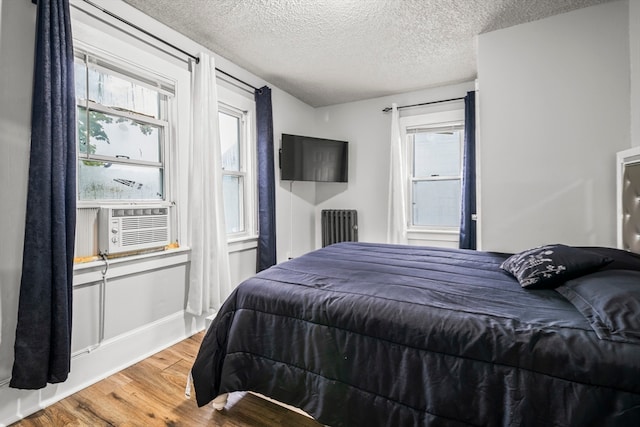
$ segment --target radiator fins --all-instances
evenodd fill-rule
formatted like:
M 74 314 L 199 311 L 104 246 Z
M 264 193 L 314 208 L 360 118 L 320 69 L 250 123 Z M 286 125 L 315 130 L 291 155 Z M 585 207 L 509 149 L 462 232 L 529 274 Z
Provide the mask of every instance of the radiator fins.
M 344 242 L 358 242 L 358 233 L 357 210 L 322 210 L 321 215 L 322 241 L 322 246 L 325 247 L 335 243 Z

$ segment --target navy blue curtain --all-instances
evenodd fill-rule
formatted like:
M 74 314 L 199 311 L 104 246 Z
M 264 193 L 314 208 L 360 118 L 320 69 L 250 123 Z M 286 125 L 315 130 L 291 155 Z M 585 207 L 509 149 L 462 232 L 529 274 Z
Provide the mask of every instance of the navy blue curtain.
M 461 221 L 459 247 L 462 249 L 477 249 L 476 234 L 476 222 L 473 218 L 476 213 L 476 172 L 475 123 L 475 92 L 468 92 L 465 98 L 465 132 L 462 185 Z
M 258 192 L 259 234 L 257 252 L 257 273 L 276 264 L 275 185 L 274 158 L 274 142 L 271 89 L 265 86 L 255 91 L 257 123 L 257 154 Z
M 36 48 L 35 52 L 30 159 L 24 247 L 15 348 L 15 356 L 10 387 L 25 389 L 40 389 L 48 384 L 65 381 L 70 370 L 73 266 L 76 208 L 75 105 L 73 71 L 73 50 L 68 0 L 38 0 L 37 5 Z

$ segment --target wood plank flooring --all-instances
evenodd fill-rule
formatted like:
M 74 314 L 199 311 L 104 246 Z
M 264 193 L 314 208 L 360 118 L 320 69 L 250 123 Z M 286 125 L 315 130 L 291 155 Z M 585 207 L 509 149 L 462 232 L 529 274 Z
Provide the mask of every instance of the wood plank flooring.
M 70 426 L 174 426 L 275 427 L 321 427 L 314 420 L 249 393 L 232 393 L 224 410 L 216 412 L 210 404 L 198 409 L 193 394 L 190 400 L 184 397 L 186 378 L 197 352 L 204 333 L 199 333 L 185 340 L 44 409 L 12 425 L 11 427 Z

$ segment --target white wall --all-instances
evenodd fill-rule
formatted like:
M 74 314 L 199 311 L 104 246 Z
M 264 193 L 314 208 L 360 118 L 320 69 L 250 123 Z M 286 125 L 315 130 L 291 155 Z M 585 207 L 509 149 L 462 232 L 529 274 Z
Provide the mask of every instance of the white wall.
M 349 141 L 349 180 L 348 184 L 334 183 L 318 183 L 316 187 L 316 201 L 315 238 L 316 248 L 321 246 L 320 218 L 322 209 L 358 209 L 359 240 L 369 242 L 386 242 L 388 210 L 390 133 L 391 117 L 390 113 L 383 113 L 382 109 L 395 103 L 401 106 L 466 96 L 467 91 L 474 90 L 474 82 L 460 84 L 423 90 L 321 108 L 316 111 L 316 136 Z M 411 115 L 444 110 L 452 108 L 450 104 L 439 104 L 428 107 L 401 109 L 401 116 Z
M 599 5 L 479 36 L 478 64 L 480 125 L 479 156 L 481 175 L 479 206 L 482 248 L 488 250 L 516 251 L 539 244 L 560 242 L 569 244 L 615 246 L 615 153 L 630 147 L 629 74 L 629 34 L 628 1 L 619 1 Z
M 640 1 L 634 0 L 629 0 L 629 35 L 631 86 L 630 94 L 631 110 L 631 140 L 632 146 L 640 146 Z
M 30 2 L 24 1 L 0 0 L 0 94 L 0 184 L 0 199 L 3 207 L 0 211 L 0 224 L 4 230 L 3 242 L 0 246 L 0 310 L 1 314 L 0 343 L 0 381 L 9 376 L 11 365 L 6 364 L 13 359 L 13 346 L 15 331 L 21 269 L 24 228 L 16 224 L 24 224 L 25 218 L 30 139 L 31 95 L 32 76 L 29 70 L 33 68 L 33 53 L 35 16 Z
M 276 190 L 276 231 L 277 259 L 280 263 L 290 257 L 295 257 L 314 249 L 314 227 L 316 188 L 315 183 L 303 182 L 280 181 L 280 174 L 278 154 L 281 146 L 281 133 L 314 136 L 314 109 L 286 93 L 279 90 L 272 90 L 274 137 L 274 146 Z

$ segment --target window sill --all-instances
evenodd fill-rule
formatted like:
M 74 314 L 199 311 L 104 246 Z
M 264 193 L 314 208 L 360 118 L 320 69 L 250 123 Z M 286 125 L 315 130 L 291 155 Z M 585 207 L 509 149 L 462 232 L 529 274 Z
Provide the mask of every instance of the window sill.
M 459 229 L 455 228 L 451 228 L 447 229 L 412 229 L 407 231 L 407 238 L 410 240 L 421 240 L 444 241 L 452 242 L 458 240 L 460 234 Z
M 229 253 L 239 252 L 253 249 L 257 248 L 258 243 L 257 245 L 258 235 L 250 235 L 252 236 L 247 236 L 232 238 L 228 240 L 228 247 Z
M 418 235 L 423 234 L 432 234 L 459 235 L 460 231 L 459 228 L 428 228 L 420 229 L 415 228 L 407 230 L 407 234 L 414 234 Z
M 179 248 L 162 251 L 111 259 L 108 261 L 107 278 L 112 278 L 134 274 L 146 271 L 150 271 L 182 264 L 189 262 L 191 249 L 187 247 L 181 247 Z M 74 264 L 74 274 L 73 287 L 102 281 L 102 272 L 105 268 L 105 262 L 100 260 L 83 263 Z
M 127 206 L 133 208 L 140 205 L 151 205 L 161 207 L 174 207 L 176 203 L 164 200 L 150 200 L 152 199 L 145 200 L 139 199 L 141 200 L 122 199 L 124 200 L 78 200 L 76 203 L 76 209 L 98 209 L 102 207 Z
M 188 246 L 162 251 L 121 257 L 108 260 L 108 265 L 107 276 L 109 279 L 172 266 L 189 263 L 191 250 Z M 73 286 L 80 286 L 101 281 L 102 279 L 102 272 L 105 268 L 105 262 L 101 260 L 73 264 L 74 274 Z M 229 253 L 240 252 L 257 248 L 257 236 L 248 236 L 227 241 Z

